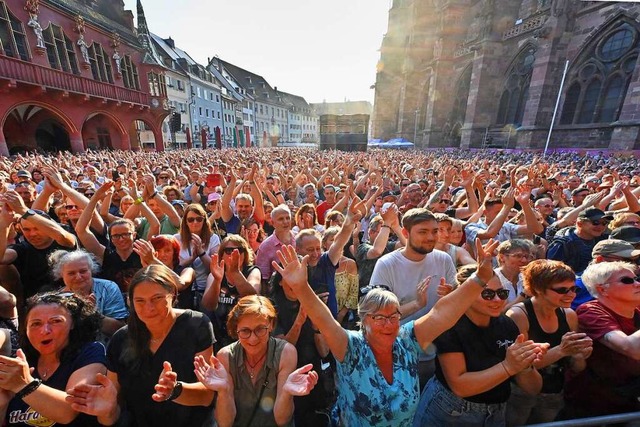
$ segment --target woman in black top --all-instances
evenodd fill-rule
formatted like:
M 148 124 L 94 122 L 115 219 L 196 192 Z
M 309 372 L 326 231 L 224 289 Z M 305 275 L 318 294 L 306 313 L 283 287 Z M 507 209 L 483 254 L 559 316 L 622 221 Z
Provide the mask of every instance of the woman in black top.
M 573 270 L 562 262 L 549 260 L 536 260 L 527 265 L 522 272 L 525 292 L 533 297 L 511 307 L 507 314 L 516 324 L 521 334 L 534 341 L 549 343 L 550 349 L 540 362 L 534 364 L 541 374 L 543 382 L 541 393 L 536 396 L 527 395 L 516 385 L 512 385 L 512 395 L 509 401 L 507 412 L 508 425 L 522 425 L 552 422 L 564 405 L 563 392 L 565 370 L 568 368 L 578 373 L 586 368 L 585 360 L 592 352 L 592 341 L 586 334 L 577 332 L 578 326 L 577 314 L 569 307 L 576 294 L 575 277 Z
M 218 249 L 218 254 L 213 254 L 210 266 L 211 272 L 208 277 L 201 304 L 205 310 L 214 311 L 212 318 L 216 340 L 216 351 L 234 341 L 229 335 L 225 326 L 228 315 L 239 299 L 245 296 L 259 294 L 261 283 L 261 272 L 254 264 L 254 254 L 246 240 L 237 234 L 229 234 L 222 242 Z
M 514 377 L 516 382 L 528 392 L 536 393 L 540 390 L 541 378 L 537 371 L 531 368 L 532 363 L 541 358 L 546 350 L 547 345 L 525 340 L 512 320 L 501 313 L 508 297 L 509 290 L 503 287 L 495 274 L 488 282 L 481 294 L 455 325 L 434 341 L 438 353 L 435 376 L 430 380 L 422 394 L 413 426 L 445 425 L 449 426 L 464 425 L 505 426 L 506 405 L 510 392 L 509 380 Z M 476 269 L 477 265 L 468 265 L 461 268 L 457 276 L 458 283 L 464 283 Z
M 130 414 L 130 425 L 135 426 L 210 427 L 213 423 L 213 413 L 212 409 L 214 394 L 199 383 L 194 372 L 194 357 L 201 356 L 207 360 L 213 355 L 212 345 L 215 340 L 209 319 L 201 313 L 174 308 L 177 292 L 177 279 L 174 273 L 163 265 L 151 265 L 141 270 L 133 277 L 128 291 L 132 309 L 127 325 L 114 334 L 107 348 L 107 374 L 98 376 L 99 385 L 79 384 L 67 391 L 72 407 L 78 411 L 97 416 L 101 425 L 114 425 L 126 411 Z

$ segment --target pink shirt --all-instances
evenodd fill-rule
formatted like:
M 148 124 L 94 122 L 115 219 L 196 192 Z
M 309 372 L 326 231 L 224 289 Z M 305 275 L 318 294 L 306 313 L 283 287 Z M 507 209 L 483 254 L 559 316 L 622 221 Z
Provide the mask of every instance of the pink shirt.
M 268 280 L 271 276 L 273 272 L 272 261 L 277 261 L 276 252 L 282 248 L 283 244 L 274 233 L 262 242 L 258 250 L 255 265 L 259 267 L 262 275 L 262 280 Z M 291 230 L 291 245 L 295 248 L 295 234 Z

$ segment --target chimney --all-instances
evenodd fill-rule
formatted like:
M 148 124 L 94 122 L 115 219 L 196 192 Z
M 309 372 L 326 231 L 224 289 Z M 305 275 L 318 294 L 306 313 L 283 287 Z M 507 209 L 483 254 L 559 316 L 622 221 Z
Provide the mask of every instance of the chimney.
M 170 37 L 167 39 L 163 39 L 165 43 L 173 49 L 174 47 L 175 49 L 175 44 L 174 40 Z

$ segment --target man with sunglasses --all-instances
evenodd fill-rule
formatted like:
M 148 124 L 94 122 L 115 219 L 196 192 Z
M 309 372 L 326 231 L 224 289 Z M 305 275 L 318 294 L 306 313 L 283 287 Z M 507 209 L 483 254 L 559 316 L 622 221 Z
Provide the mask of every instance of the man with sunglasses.
M 623 240 L 610 238 L 596 243 L 592 251 L 592 258 L 591 265 L 607 262 L 622 261 L 628 262 L 634 264 L 640 263 L 640 249 L 636 249 L 632 244 Z M 576 276 L 576 296 L 571 305 L 572 309 L 576 310 L 582 304 L 594 299 L 594 296 L 591 295 L 584 284 L 581 276 Z
M 587 360 L 587 369 L 575 376 L 569 378 L 565 388 L 566 414 L 567 419 L 597 416 L 640 411 L 640 383 L 640 334 L 638 330 L 638 322 L 640 318 L 640 279 L 637 265 L 626 262 L 614 261 L 592 264 L 585 270 L 582 279 L 590 293 L 595 296 L 595 300 L 583 304 L 576 310 L 581 331 L 587 334 L 593 341 L 593 352 Z
M 572 268 L 577 275 L 585 270 L 592 258 L 592 250 L 598 242 L 606 238 L 604 234 L 607 228 L 607 224 L 613 218 L 609 215 L 606 215 L 602 210 L 595 208 L 588 208 L 580 213 L 577 219 L 575 227 L 570 227 L 559 231 L 554 239 L 550 244 L 547 250 L 547 258 L 564 262 Z

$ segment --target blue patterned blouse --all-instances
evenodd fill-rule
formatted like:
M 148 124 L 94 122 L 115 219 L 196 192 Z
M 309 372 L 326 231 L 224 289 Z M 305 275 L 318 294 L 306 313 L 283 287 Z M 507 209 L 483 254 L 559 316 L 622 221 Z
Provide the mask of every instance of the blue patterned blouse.
M 344 360 L 337 363 L 337 385 L 338 395 L 337 406 L 339 425 L 353 427 L 411 426 L 420 395 L 418 377 L 418 357 L 421 350 L 414 333 L 414 321 L 401 326 L 393 347 L 393 384 L 388 384 L 378 366 L 373 353 L 361 331 L 348 331 L 348 347 Z

